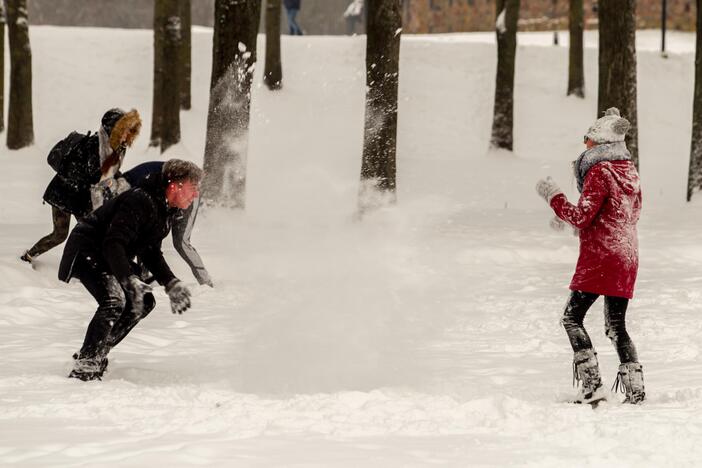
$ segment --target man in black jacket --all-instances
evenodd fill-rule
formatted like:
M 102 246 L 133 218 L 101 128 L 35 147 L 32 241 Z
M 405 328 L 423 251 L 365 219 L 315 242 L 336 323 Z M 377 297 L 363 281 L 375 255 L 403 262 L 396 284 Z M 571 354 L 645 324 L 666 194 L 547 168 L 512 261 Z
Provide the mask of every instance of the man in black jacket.
M 160 174 L 138 187 L 131 189 L 106 203 L 79 223 L 69 236 L 59 268 L 59 279 L 67 282 L 77 277 L 98 303 L 98 308 L 88 327 L 82 348 L 75 358 L 74 368 L 69 376 L 85 380 L 101 379 L 106 367 L 108 352 L 123 339 L 135 325 L 156 306 L 150 286 L 140 280 L 131 260 L 138 256 L 160 285 L 165 286 L 173 313 L 182 313 L 190 307 L 190 292 L 172 273 L 161 252 L 161 242 L 168 235 L 170 212 L 176 209 L 187 209 L 198 194 L 202 172 L 194 163 L 173 159 L 166 162 Z
M 214 287 L 214 284 L 197 250 L 192 246 L 190 239 L 193 227 L 196 220 L 200 202 L 199 198 L 195 198 L 189 208 L 183 210 L 177 209 L 172 212 L 171 219 L 171 225 L 173 244 L 177 252 L 190 267 L 199 284 Z M 114 178 L 104 180 L 92 187 L 93 209 L 97 209 L 104 203 L 130 188 L 148 184 L 149 180 L 160 175 L 165 163 L 161 161 L 149 161 L 138 165 L 121 174 L 115 174 Z

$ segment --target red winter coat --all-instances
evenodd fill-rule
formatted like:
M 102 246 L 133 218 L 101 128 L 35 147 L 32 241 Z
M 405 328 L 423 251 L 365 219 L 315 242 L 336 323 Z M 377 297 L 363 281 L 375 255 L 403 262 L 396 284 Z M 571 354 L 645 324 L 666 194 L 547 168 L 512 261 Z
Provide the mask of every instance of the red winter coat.
M 553 197 L 550 203 L 558 217 L 579 229 L 580 251 L 575 273 L 569 289 L 609 296 L 632 298 L 638 267 L 638 243 L 636 223 L 639 219 L 642 202 L 639 177 L 635 167 L 631 161 L 621 160 L 600 162 L 593 166 L 585 176 L 582 193 L 576 207 L 562 193 Z

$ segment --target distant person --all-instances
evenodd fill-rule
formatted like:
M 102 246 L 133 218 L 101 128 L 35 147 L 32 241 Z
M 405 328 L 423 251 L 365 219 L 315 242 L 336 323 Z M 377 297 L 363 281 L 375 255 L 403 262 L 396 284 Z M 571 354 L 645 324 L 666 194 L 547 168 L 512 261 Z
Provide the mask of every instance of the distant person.
M 348 35 L 352 35 L 356 32 L 355 30 L 358 23 L 362 24 L 363 16 L 364 4 L 364 0 L 353 0 L 348 6 L 345 11 L 343 15 L 346 21 L 347 33 Z
M 214 287 L 212 280 L 199 254 L 190 242 L 191 233 L 196 219 L 200 203 L 200 197 L 196 197 L 188 209 L 173 209 L 170 213 L 170 221 L 172 228 L 172 234 L 173 244 L 177 252 L 190 267 L 192 272 L 199 284 Z M 105 202 L 113 198 L 132 187 L 139 187 L 149 183 L 149 179 L 160 176 L 164 166 L 164 161 L 153 161 L 140 164 L 122 174 L 117 174 L 115 178 L 106 180 L 95 186 L 92 194 L 94 210 L 98 208 Z
M 58 279 L 67 282 L 76 277 L 97 302 L 98 307 L 88 326 L 82 347 L 74 357 L 74 367 L 69 377 L 84 380 L 100 380 L 107 367 L 107 354 L 156 306 L 151 286 L 143 282 L 137 274 L 131 259 L 138 257 L 152 273 L 159 284 L 164 286 L 174 313 L 181 314 L 191 306 L 190 291 L 172 272 L 162 254 L 161 243 L 170 230 L 169 213 L 174 209 L 186 210 L 199 194 L 199 184 L 202 177 L 202 170 L 189 161 L 173 159 L 165 162 L 161 171 L 146 180 L 142 186 L 133 188 L 108 201 L 94 212 L 78 223 L 69 236 L 59 268 Z
M 301 0 L 284 0 L 284 5 L 286 10 L 290 35 L 303 35 L 303 32 L 299 25 L 297 24 L 296 19 L 301 7 Z
M 550 177 L 537 183 L 537 191 L 547 202 L 559 218 L 579 230 L 580 249 L 576 269 L 570 285 L 571 293 L 562 320 L 574 353 L 573 365 L 574 381 L 580 383 L 576 403 L 597 403 L 605 398 L 596 352 L 583 323 L 586 313 L 600 295 L 604 297 L 605 332 L 615 347 L 620 361 L 619 370 L 614 388 L 621 386 L 625 394 L 625 403 L 638 404 L 645 399 L 643 374 L 635 346 L 626 329 L 625 318 L 629 301 L 633 295 L 639 264 L 637 226 L 642 205 L 642 198 L 639 176 L 624 139 L 631 123 L 621 117 L 618 108 L 611 108 L 589 128 L 583 140 L 587 148 L 574 163 L 574 172 L 580 197 L 577 203 L 572 205 Z
M 90 187 L 104 178 L 108 178 L 118 171 L 126 152 L 138 135 L 141 127 L 141 119 L 136 109 L 126 112 L 117 108 L 106 111 L 102 118 L 100 127 L 97 133 L 85 135 L 74 131 L 53 147 L 47 159 L 51 167 L 56 171 L 43 196 L 44 201 L 52 206 L 53 231 L 22 254 L 20 259 L 31 264 L 35 258 L 65 241 L 68 236 L 71 214 L 80 220 L 89 214 L 92 210 Z

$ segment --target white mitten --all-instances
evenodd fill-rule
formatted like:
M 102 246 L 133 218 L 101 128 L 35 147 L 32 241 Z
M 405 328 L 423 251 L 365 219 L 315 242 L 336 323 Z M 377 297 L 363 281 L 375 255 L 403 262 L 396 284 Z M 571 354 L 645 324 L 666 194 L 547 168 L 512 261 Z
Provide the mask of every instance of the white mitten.
M 562 193 L 560 189 L 550 176 L 545 179 L 539 180 L 536 186 L 536 190 L 539 195 L 543 198 L 550 204 L 552 198 L 557 194 Z

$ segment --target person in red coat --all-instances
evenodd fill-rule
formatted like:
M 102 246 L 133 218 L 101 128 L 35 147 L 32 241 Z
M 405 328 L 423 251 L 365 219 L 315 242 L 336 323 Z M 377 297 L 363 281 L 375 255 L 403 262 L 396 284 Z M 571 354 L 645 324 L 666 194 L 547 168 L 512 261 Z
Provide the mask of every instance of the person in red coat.
M 621 387 L 625 393 L 625 403 L 639 404 L 645 397 L 642 368 L 634 345 L 626 329 L 625 318 L 628 302 L 632 298 L 638 270 L 638 239 L 636 225 L 639 219 L 642 201 L 639 177 L 624 140 L 630 125 L 628 121 L 621 117 L 618 109 L 610 108 L 588 131 L 584 138 L 587 149 L 574 163 L 574 172 L 581 195 L 577 205 L 571 204 L 550 177 L 537 183 L 537 191 L 550 205 L 557 217 L 577 230 L 579 235 L 580 249 L 575 273 L 570 284 L 571 293 L 562 321 L 574 352 L 574 377 L 579 384 L 578 403 L 594 403 L 605 398 L 596 353 L 583 324 L 586 313 L 599 296 L 604 296 L 605 330 L 616 349 L 621 363 L 614 388 Z

